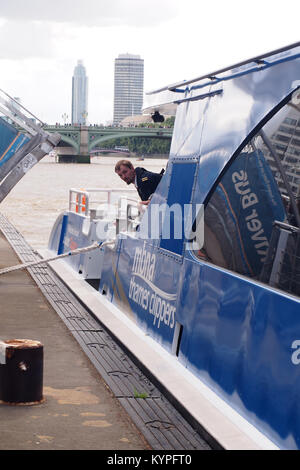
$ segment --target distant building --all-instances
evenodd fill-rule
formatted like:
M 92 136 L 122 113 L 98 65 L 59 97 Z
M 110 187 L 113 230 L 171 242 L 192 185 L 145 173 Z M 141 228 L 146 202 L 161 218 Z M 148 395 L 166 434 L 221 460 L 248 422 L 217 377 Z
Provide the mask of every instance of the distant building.
M 72 124 L 87 125 L 88 105 L 88 78 L 86 75 L 86 70 L 81 60 L 78 60 L 78 63 L 74 70 L 74 74 L 72 78 Z
M 114 82 L 114 113 L 113 124 L 118 125 L 125 117 L 130 116 L 138 115 L 142 113 L 143 99 L 144 77 L 144 61 L 139 55 L 125 54 L 121 54 L 115 59 Z
M 273 145 L 274 149 L 279 157 L 286 173 L 292 191 L 297 198 L 300 194 L 300 126 L 299 109 L 295 109 L 291 106 L 288 113 L 283 115 L 281 119 L 279 118 L 275 128 L 270 138 Z M 276 165 L 268 150 L 266 152 L 266 157 L 269 161 L 271 169 L 279 185 L 280 190 L 282 193 L 286 193 L 286 189 Z

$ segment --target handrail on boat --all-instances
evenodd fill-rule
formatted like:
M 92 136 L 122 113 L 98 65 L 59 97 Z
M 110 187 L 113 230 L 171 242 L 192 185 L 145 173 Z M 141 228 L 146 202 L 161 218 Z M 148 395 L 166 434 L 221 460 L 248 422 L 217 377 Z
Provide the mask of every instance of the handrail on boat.
M 116 234 L 123 232 L 135 232 L 140 222 L 141 217 L 145 211 L 145 206 L 141 205 L 137 199 L 125 195 L 136 191 L 135 189 L 113 188 L 97 188 L 79 189 L 71 188 L 69 191 L 69 211 L 92 218 L 102 218 L 105 213 L 105 218 L 113 218 L 115 221 Z M 106 198 L 101 200 L 97 199 L 91 199 L 91 194 L 97 194 L 101 193 L 105 194 Z M 121 194 L 117 201 L 112 201 L 112 195 L 117 193 Z M 91 205 L 98 205 L 102 204 L 101 211 L 99 208 L 91 209 Z M 136 214 L 133 214 L 133 210 L 136 210 Z
M 135 189 L 113 188 L 93 188 L 81 189 L 71 188 L 69 191 L 69 209 L 70 211 L 85 215 L 88 215 L 92 204 L 95 206 L 95 204 L 112 204 L 112 195 L 118 192 L 121 196 L 127 193 L 137 192 Z M 91 197 L 92 193 L 96 193 L 97 194 L 101 193 L 106 194 L 106 199 L 96 199 Z
M 118 206 L 116 222 L 116 231 L 118 235 L 121 232 L 131 233 L 136 231 L 141 222 L 141 218 L 146 210 L 146 206 L 141 205 L 140 201 L 126 196 L 122 196 L 118 202 Z M 133 209 L 137 211 L 135 215 L 132 211 Z

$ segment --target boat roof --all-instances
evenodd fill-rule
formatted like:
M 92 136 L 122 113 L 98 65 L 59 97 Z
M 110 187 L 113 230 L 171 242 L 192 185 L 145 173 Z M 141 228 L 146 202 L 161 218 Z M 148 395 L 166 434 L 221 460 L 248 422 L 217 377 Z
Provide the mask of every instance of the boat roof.
M 177 105 L 182 102 L 183 95 L 197 88 L 204 88 L 212 85 L 216 83 L 249 73 L 260 71 L 285 61 L 289 61 L 294 59 L 300 57 L 300 41 L 287 46 L 251 58 L 200 76 L 187 80 L 183 80 L 146 93 L 146 105 L 143 111 L 146 114 L 151 114 L 157 111 L 168 114 L 176 114 Z

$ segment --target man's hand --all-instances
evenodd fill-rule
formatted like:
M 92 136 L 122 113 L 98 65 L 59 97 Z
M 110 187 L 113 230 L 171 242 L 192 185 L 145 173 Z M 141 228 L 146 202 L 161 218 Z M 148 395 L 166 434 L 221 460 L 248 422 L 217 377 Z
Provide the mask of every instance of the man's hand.
M 138 204 L 138 209 L 141 215 L 142 214 L 146 211 L 146 210 L 150 202 L 150 199 L 146 201 L 139 201 Z
M 146 206 L 148 206 L 150 202 L 150 199 L 146 201 L 139 201 L 139 204 Z

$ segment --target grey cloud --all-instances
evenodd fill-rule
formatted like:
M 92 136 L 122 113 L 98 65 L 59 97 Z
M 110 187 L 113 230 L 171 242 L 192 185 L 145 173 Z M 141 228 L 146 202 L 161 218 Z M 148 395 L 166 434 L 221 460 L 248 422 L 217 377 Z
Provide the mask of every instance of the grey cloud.
M 162 22 L 177 15 L 177 8 L 172 0 L 68 0 L 33 0 L 0 0 L 0 17 L 11 20 L 61 22 L 75 23 L 79 25 L 100 26 L 128 25 L 133 26 L 151 26 Z

